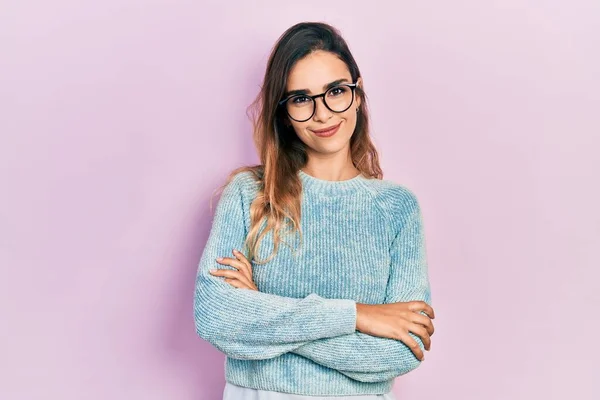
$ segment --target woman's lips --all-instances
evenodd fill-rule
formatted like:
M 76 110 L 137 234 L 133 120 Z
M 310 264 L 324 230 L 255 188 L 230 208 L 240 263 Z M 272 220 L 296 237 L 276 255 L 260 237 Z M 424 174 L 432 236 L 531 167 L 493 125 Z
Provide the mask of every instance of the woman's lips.
M 329 137 L 335 134 L 338 130 L 341 124 L 341 122 L 334 126 L 329 128 L 318 130 L 312 130 L 314 134 L 320 137 Z

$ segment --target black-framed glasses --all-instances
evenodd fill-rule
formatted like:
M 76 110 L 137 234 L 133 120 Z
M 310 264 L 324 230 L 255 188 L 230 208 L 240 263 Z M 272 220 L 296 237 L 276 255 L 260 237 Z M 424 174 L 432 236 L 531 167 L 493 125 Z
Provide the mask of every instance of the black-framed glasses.
M 342 83 L 332 87 L 325 92 L 320 94 L 311 96 L 306 94 L 297 94 L 289 96 L 279 102 L 277 106 L 284 106 L 289 117 L 298 122 L 305 122 L 312 118 L 316 109 L 316 99 L 322 96 L 324 105 L 332 112 L 339 113 L 346 111 L 350 108 L 354 100 L 354 92 L 358 83 Z

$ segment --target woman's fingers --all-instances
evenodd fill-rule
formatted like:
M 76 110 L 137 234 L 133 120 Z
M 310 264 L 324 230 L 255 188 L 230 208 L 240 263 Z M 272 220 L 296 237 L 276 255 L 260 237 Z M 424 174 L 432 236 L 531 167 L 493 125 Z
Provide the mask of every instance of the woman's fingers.
M 251 281 L 253 280 L 252 275 L 252 271 L 251 264 L 247 260 L 244 255 L 236 250 L 233 250 L 232 252 L 236 258 L 226 257 L 220 257 L 216 259 L 218 263 L 231 266 L 237 269 L 241 272 Z
M 252 266 L 250 262 L 247 259 L 244 254 L 233 248 L 232 252 L 236 258 L 240 261 L 245 265 L 250 277 L 252 276 Z
M 408 303 L 408 307 L 410 311 L 418 312 L 421 311 L 425 312 L 429 317 L 429 318 L 434 319 L 435 317 L 434 311 L 432 307 L 430 305 L 423 301 L 411 301 L 409 302 Z
M 402 331 L 401 332 L 398 339 L 407 345 L 418 359 L 422 361 L 424 360 L 424 355 L 417 341 L 411 337 L 408 333 L 409 332 Z
M 410 317 L 411 322 L 413 322 L 421 325 L 425 327 L 427 331 L 430 336 L 433 335 L 434 331 L 434 327 L 432 322 L 430 318 L 427 316 L 420 313 L 413 313 Z
M 431 339 L 429 334 L 426 328 L 420 324 L 412 323 L 409 327 L 409 331 L 420 337 L 424 345 L 425 349 L 429 351 L 431 346 Z
M 223 279 L 228 283 L 235 287 L 239 288 L 252 289 L 254 288 L 248 286 L 248 285 L 237 279 L 227 278 Z
M 242 272 L 233 270 L 223 269 L 210 270 L 210 274 L 217 276 L 221 276 L 238 280 L 250 288 L 257 290 L 257 289 L 253 282 L 248 280 L 246 276 Z M 230 283 L 230 281 L 227 282 Z
M 232 252 L 236 258 L 226 257 L 220 257 L 216 259 L 219 264 L 228 265 L 236 269 L 237 271 L 226 269 L 218 269 L 210 272 L 214 275 L 228 277 L 224 280 L 237 288 L 246 288 L 258 291 L 257 287 L 253 281 L 252 272 L 252 265 L 243 254 L 235 249 L 233 249 Z

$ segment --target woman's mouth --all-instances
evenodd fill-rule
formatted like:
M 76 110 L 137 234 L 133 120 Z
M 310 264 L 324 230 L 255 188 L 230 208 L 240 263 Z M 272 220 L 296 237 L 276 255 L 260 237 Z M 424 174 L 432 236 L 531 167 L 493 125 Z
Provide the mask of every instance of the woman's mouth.
M 342 122 L 341 122 L 336 125 L 331 127 L 330 127 L 318 130 L 311 130 L 316 136 L 321 137 L 329 137 L 334 135 L 338 130 Z

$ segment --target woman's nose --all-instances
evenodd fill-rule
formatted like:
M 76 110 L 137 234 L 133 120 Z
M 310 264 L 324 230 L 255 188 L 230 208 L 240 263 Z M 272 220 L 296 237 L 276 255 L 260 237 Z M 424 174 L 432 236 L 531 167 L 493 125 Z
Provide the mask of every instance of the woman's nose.
M 324 122 L 330 119 L 332 115 L 332 112 L 328 109 L 324 103 L 324 99 L 322 97 L 316 99 L 314 104 L 315 108 L 314 119 L 321 122 Z

